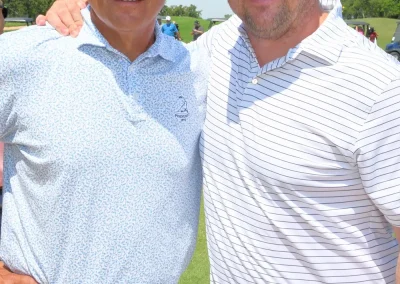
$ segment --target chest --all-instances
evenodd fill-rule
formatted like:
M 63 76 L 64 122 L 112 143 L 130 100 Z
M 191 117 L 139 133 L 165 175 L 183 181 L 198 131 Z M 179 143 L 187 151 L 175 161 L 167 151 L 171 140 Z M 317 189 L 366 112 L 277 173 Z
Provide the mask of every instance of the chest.
M 36 77 L 36 81 L 23 89 L 18 89 L 18 99 L 15 106 L 15 111 L 17 118 L 13 135 L 9 137 L 11 143 L 35 157 L 46 159 L 57 159 L 60 163 L 84 165 L 98 161 L 114 163 L 116 158 L 128 162 L 147 157 L 159 157 L 158 164 L 171 164 L 179 160 L 179 164 L 186 164 L 196 148 L 204 117 L 204 102 L 197 99 L 202 90 L 196 82 L 196 77 L 189 69 L 178 72 L 165 72 L 161 65 L 158 69 L 148 69 L 119 62 L 99 61 L 95 63 L 91 62 L 90 72 L 81 72 L 75 76 L 61 76 L 50 69 L 48 73 Z M 69 74 L 74 74 L 74 70 L 88 70 L 87 64 L 78 60 L 53 67 L 65 71 Z
M 287 63 L 263 73 L 252 61 L 249 54 L 233 53 L 228 51 L 214 60 L 210 78 L 207 116 L 203 138 L 204 152 L 222 152 L 226 155 L 218 162 L 226 164 L 223 160 L 235 161 L 236 167 L 250 169 L 264 176 L 272 170 L 280 177 L 283 169 L 289 173 L 298 172 L 306 173 L 308 179 L 316 172 L 329 176 L 355 171 L 356 162 L 353 158 L 354 144 L 373 103 L 374 91 L 370 86 L 361 87 L 357 81 L 348 80 L 347 68 L 339 66 L 317 66 L 313 68 L 304 68 L 301 61 Z M 203 155 L 206 163 L 210 160 L 209 155 Z M 216 155 L 212 159 L 220 159 Z

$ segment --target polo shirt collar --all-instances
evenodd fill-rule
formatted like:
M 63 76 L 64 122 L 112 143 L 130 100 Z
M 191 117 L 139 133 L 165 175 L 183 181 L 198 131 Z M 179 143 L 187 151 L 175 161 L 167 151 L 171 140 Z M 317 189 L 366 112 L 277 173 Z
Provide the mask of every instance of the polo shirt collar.
M 76 39 L 78 47 L 86 45 L 96 46 L 106 48 L 118 54 L 122 54 L 118 51 L 113 48 L 99 31 L 94 24 L 91 19 L 90 10 L 91 8 L 89 4 L 86 8 L 81 11 L 84 22 L 84 24 L 79 34 Z M 155 21 L 155 42 L 147 51 L 142 54 L 142 56 L 148 58 L 160 56 L 166 60 L 174 62 L 178 59 L 176 55 L 171 48 L 167 38 L 161 31 L 159 24 Z
M 328 17 L 324 22 L 315 32 L 293 48 L 291 48 L 285 58 L 285 62 L 293 60 L 297 58 L 300 53 L 307 53 L 321 59 L 329 65 L 337 63 L 340 57 L 343 47 L 343 35 L 346 34 L 347 26 L 342 18 L 342 7 L 340 1 L 337 1 L 333 9 L 329 13 Z M 234 25 L 238 27 L 239 36 L 243 39 L 248 49 L 254 58 L 256 58 L 255 53 L 243 24 L 239 17 L 235 15 L 231 19 Z

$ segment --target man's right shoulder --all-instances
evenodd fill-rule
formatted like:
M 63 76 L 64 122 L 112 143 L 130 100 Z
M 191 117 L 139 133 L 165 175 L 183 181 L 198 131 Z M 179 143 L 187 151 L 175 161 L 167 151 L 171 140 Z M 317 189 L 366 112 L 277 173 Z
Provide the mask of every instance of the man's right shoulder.
M 59 34 L 54 28 L 47 26 L 40 27 L 38 26 L 30 26 L 13 32 L 9 32 L 4 34 L 0 37 L 0 43 L 2 58 L 7 59 L 7 58 L 11 59 L 14 57 L 20 57 L 31 52 L 33 57 L 40 48 L 46 49 L 48 45 L 56 44 L 60 44 L 55 42 L 66 38 Z

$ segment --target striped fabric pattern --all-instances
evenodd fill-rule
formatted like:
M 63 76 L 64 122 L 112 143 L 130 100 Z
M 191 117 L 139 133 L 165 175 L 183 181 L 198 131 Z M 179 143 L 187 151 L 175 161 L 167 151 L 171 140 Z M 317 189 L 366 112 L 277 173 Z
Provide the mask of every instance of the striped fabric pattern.
M 392 235 L 392 225 L 400 227 L 400 67 L 392 58 L 346 25 L 341 18 L 340 4 L 335 1 L 322 1 L 332 10 L 327 20 L 315 33 L 293 49 L 284 57 L 260 67 L 239 18 L 234 16 L 199 39 L 197 45 L 209 48 L 212 64 L 208 93 L 207 117 L 200 144 L 204 168 L 204 190 L 208 246 L 211 263 L 211 283 L 349 284 L 364 283 L 383 284 L 394 283 L 398 246 Z

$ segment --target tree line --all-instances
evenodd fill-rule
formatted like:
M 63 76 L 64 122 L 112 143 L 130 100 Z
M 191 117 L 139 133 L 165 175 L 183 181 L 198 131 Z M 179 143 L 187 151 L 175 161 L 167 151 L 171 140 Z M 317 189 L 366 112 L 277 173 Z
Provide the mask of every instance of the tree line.
M 56 0 L 3 0 L 4 4 L 8 7 L 9 11 L 9 16 L 12 17 L 27 17 L 34 18 L 38 15 L 40 14 L 44 14 L 53 3 Z
M 160 15 L 165 16 L 183 16 L 197 18 L 201 18 L 201 15 L 202 11 L 197 9 L 197 6 L 193 5 L 188 6 L 180 5 L 173 5 L 169 6 L 165 5 L 162 10 L 161 9 Z
M 357 18 L 382 17 L 387 18 L 399 18 L 400 14 L 400 0 L 341 0 L 342 4 L 344 8 L 343 13 L 344 18 L 348 19 Z
M 55 1 L 56 0 L 2 0 L 9 9 L 9 13 L 10 17 L 27 17 L 34 18 L 40 14 L 44 14 Z M 183 16 L 197 18 L 201 18 L 202 11 L 198 10 L 197 6 L 193 5 L 187 6 L 179 5 L 175 5 L 169 6 L 165 5 L 161 11 L 160 15 L 167 16 Z

